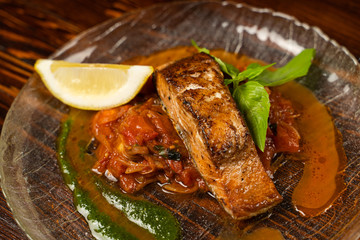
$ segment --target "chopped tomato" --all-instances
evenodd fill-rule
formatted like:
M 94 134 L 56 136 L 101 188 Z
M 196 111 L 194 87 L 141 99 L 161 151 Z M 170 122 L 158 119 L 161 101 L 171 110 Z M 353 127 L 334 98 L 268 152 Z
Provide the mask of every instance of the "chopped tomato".
M 135 114 L 128 116 L 123 120 L 124 122 L 121 126 L 120 130 L 120 134 L 124 136 L 126 144 L 131 146 L 137 144 L 142 146 L 145 142 L 155 138 L 159 134 L 155 131 L 155 127 L 149 120 L 149 119 L 143 116 Z
M 134 176 L 129 174 L 121 174 L 119 177 L 119 184 L 122 189 L 126 192 L 132 193 L 136 191 L 137 189 L 137 182 Z
M 294 153 L 299 151 L 299 142 L 300 138 L 299 134 L 296 129 L 292 126 L 284 122 L 280 122 L 277 126 L 277 134 L 274 138 L 277 153 L 278 152 L 283 152 Z
M 178 174 L 181 173 L 182 169 L 183 171 L 183 165 L 181 161 L 169 160 L 166 161 L 168 165 L 169 165 L 172 170 L 173 171 Z
M 105 146 L 106 145 L 100 145 L 97 152 L 98 161 L 95 164 L 92 169 L 96 172 L 99 173 L 104 173 L 107 167 L 107 166 L 109 159 L 109 154 Z
M 181 182 L 187 186 L 191 187 L 194 183 L 196 179 L 200 177 L 200 176 L 197 171 L 193 168 L 186 168 L 180 173 Z
M 103 174 L 108 171 L 107 177 L 111 180 L 116 179 L 123 190 L 132 193 L 137 191 L 146 185 L 156 180 L 170 187 L 174 191 L 183 192 L 183 193 L 196 191 L 198 188 L 205 189 L 205 185 L 200 176 L 190 161 L 188 153 L 184 145 L 173 126 L 170 120 L 159 104 L 156 99 L 150 99 L 141 104 L 133 105 L 128 105 L 100 112 L 96 114 L 93 120 L 91 129 L 95 137 L 99 142 L 99 147 L 97 151 L 98 160 L 93 168 L 96 173 Z
M 93 119 L 93 126 L 95 126 L 111 122 L 116 120 L 123 116 L 128 110 L 130 107 L 129 105 L 125 105 L 116 108 L 105 110 L 99 111 L 95 116 Z
M 271 162 L 276 152 L 276 148 L 273 140 L 274 136 L 270 128 L 268 126 L 267 132 L 267 136 L 266 138 L 264 152 L 263 152 L 259 150 L 258 151 L 259 156 L 266 171 L 271 171 Z
M 111 173 L 115 178 L 120 178 L 118 177 L 126 171 L 126 167 L 119 161 L 115 158 L 112 158 L 109 162 L 107 167 Z
M 290 101 L 282 97 L 280 93 L 275 90 L 266 89 L 268 90 L 271 105 L 270 109 L 269 118 L 269 126 L 267 130 L 267 134 L 265 144 L 264 153 L 258 149 L 258 153 L 261 160 L 266 171 L 270 171 L 271 160 L 274 158 L 275 154 L 283 152 L 290 153 L 298 152 L 300 148 L 300 136 L 294 126 L 295 122 L 296 114 Z

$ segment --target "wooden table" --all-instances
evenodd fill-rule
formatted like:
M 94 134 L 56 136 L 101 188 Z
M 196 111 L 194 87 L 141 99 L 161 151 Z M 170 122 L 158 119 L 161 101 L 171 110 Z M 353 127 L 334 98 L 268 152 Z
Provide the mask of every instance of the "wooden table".
M 167 2 L 164 0 L 52 0 L 0 0 L 0 131 L 7 112 L 14 99 L 33 71 L 33 65 L 36 59 L 46 57 L 81 32 L 108 19 L 118 17 L 127 12 L 146 7 L 158 3 Z M 247 3 L 256 7 L 269 8 L 295 16 L 300 21 L 317 26 L 325 32 L 328 36 L 347 48 L 360 61 L 360 0 L 324 0 L 320 1 L 308 0 L 297 1 L 281 0 L 246 0 L 237 2 Z M 0 239 L 28 239 L 14 220 L 11 212 L 1 191 L 0 192 Z

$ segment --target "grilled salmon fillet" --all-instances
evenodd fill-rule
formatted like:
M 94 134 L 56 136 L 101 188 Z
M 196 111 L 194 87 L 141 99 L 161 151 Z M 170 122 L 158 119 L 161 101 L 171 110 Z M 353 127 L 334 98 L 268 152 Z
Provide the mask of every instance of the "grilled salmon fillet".
M 165 109 L 184 142 L 191 156 L 196 167 L 204 179 L 209 188 L 223 207 L 234 219 L 245 219 L 264 212 L 280 202 L 282 198 L 275 187 L 274 184 L 265 171 L 259 158 L 254 144 L 246 124 L 237 108 L 229 90 L 223 83 L 223 75 L 217 63 L 208 54 L 201 53 L 185 58 L 159 69 L 155 73 L 156 87 Z

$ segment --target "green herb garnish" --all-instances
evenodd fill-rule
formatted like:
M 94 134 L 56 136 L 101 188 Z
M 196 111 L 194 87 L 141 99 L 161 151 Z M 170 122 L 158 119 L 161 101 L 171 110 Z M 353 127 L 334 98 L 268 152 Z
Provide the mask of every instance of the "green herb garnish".
M 169 160 L 173 160 L 180 161 L 181 159 L 181 154 L 174 149 L 168 149 L 167 153 L 167 157 Z
M 283 67 L 279 68 L 275 71 L 266 71 L 262 72 L 259 76 L 251 80 L 256 80 L 264 86 L 276 86 L 281 85 L 296 78 L 304 76 L 308 73 L 308 69 L 310 68 L 311 62 L 315 55 L 315 49 L 305 49 L 291 60 Z
M 237 76 L 240 72 L 237 68 L 230 64 L 224 62 L 220 59 L 212 55 L 211 55 L 209 50 L 205 48 L 200 48 L 196 43 L 194 40 L 191 40 L 192 43 L 195 48 L 200 52 L 202 52 L 207 54 L 214 58 L 216 62 L 220 65 L 221 70 L 228 75 L 233 79 L 237 77 Z
M 159 152 L 164 150 L 165 148 L 161 145 L 156 145 L 155 144 L 154 149 Z
M 264 151 L 270 106 L 269 96 L 263 86 L 278 86 L 299 77 L 305 76 L 310 68 L 311 62 L 315 55 L 315 49 L 306 49 L 296 56 L 284 66 L 273 71 L 269 71 L 268 68 L 274 65 L 274 63 L 264 66 L 256 63 L 250 64 L 244 71 L 240 72 L 237 68 L 230 64 L 224 62 L 220 59 L 210 54 L 209 50 L 205 48 L 200 48 L 193 39 L 192 42 L 193 46 L 199 51 L 210 55 L 219 64 L 220 68 L 228 78 L 224 79 L 224 83 L 229 86 L 230 91 L 240 111 L 244 117 L 256 146 L 262 151 Z M 242 83 L 244 80 L 248 80 L 248 82 Z
M 158 150 L 158 154 L 163 157 L 170 160 L 174 160 L 178 161 L 181 160 L 181 154 L 175 149 L 166 148 L 163 146 L 159 145 L 155 145 L 154 148 L 157 152 Z
M 248 126 L 254 141 L 260 150 L 261 149 L 263 152 L 265 145 L 266 135 L 268 124 L 268 118 L 270 109 L 270 105 L 269 96 L 267 92 L 263 86 L 259 83 L 255 81 L 249 81 L 237 87 L 236 87 L 233 93 L 233 97 L 236 102 L 239 109 L 243 115 Z

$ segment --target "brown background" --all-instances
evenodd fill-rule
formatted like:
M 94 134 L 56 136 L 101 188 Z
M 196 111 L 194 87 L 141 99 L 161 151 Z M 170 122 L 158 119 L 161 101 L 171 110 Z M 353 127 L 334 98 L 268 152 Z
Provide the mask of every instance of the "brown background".
M 36 59 L 46 57 L 81 32 L 108 19 L 118 17 L 129 11 L 168 1 L 160 0 L 63 0 L 0 0 L 0 130 L 1 130 L 6 114 L 12 102 L 33 71 L 33 65 Z M 246 0 L 237 2 L 247 3 L 254 6 L 269 8 L 295 16 L 299 20 L 318 27 L 324 31 L 328 36 L 347 48 L 359 61 L 360 57 L 360 0 L 323 0 L 319 1 L 311 0 Z M 0 190 L 0 239 L 27 239 L 26 235 L 18 226 L 14 220 L 2 192 Z

